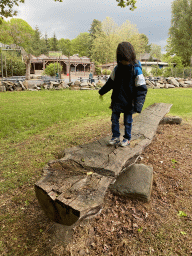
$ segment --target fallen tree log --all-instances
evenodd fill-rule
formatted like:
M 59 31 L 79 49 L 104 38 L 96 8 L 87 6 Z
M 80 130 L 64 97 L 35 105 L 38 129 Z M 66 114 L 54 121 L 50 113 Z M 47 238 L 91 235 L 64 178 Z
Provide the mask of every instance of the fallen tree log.
M 66 225 L 71 225 L 80 219 L 86 218 L 99 212 L 102 206 L 105 193 L 110 184 L 115 181 L 116 177 L 124 170 L 135 162 L 137 158 L 142 152 L 151 142 L 155 134 L 160 121 L 169 111 L 172 105 L 163 103 L 159 103 L 151 105 L 134 118 L 132 130 L 132 138 L 130 146 L 125 148 L 119 147 L 107 146 L 107 143 L 110 137 L 103 138 L 97 141 L 87 144 L 65 150 L 62 158 L 50 162 L 43 168 L 43 176 L 35 185 L 35 192 L 40 205 L 48 217 L 55 222 Z M 123 134 L 122 129 L 120 134 Z

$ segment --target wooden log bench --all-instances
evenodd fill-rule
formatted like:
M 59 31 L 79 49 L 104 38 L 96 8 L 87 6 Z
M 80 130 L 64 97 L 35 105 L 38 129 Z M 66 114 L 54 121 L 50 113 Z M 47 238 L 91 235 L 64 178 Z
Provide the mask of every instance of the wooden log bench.
M 117 176 L 126 168 L 132 165 L 145 148 L 150 144 L 155 134 L 160 121 L 169 111 L 172 105 L 163 103 L 159 103 L 149 106 L 133 119 L 132 138 L 130 146 L 123 148 L 121 147 L 107 146 L 107 142 L 111 137 L 106 137 L 94 142 L 65 150 L 62 158 L 50 162 L 43 168 L 43 176 L 35 185 L 35 192 L 40 205 L 48 217 L 52 220 L 58 223 L 70 226 L 79 220 L 97 214 L 102 207 L 104 196 L 106 191 L 111 183 L 115 181 Z M 124 134 L 123 130 L 121 130 L 121 134 Z

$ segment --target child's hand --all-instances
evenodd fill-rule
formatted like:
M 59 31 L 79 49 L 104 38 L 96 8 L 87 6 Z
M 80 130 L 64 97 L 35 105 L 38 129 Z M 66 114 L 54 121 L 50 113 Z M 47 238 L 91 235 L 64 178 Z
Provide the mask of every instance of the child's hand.
M 99 98 L 101 100 L 103 100 L 103 95 L 100 95 Z

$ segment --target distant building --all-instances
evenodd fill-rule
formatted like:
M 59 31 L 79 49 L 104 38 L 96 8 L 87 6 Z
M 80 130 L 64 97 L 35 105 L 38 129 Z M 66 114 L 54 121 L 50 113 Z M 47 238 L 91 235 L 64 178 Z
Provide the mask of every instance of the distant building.
M 161 62 L 161 60 L 154 57 L 151 57 L 149 53 L 142 53 L 144 54 L 140 54 L 139 59 L 141 62 L 147 62 L 145 61 L 152 62 Z
M 149 53 L 144 53 L 146 54 L 140 54 L 140 59 L 142 67 L 145 68 L 145 69 L 149 74 L 153 66 L 158 66 L 160 69 L 168 66 L 168 63 L 164 62 L 162 62 L 156 58 L 152 58 Z M 112 71 L 113 69 L 117 64 L 117 62 L 112 62 L 114 63 L 108 63 L 100 65 L 99 66 L 101 69 L 102 72 L 104 69 L 108 69 Z M 152 59 L 152 61 L 148 61 L 150 60 Z
M 80 57 L 76 54 L 72 56 L 68 57 L 64 55 L 58 56 L 47 56 L 43 54 L 37 57 L 36 57 L 32 55 L 31 62 L 31 74 L 42 74 L 46 66 L 51 63 L 58 63 L 62 65 L 62 71 L 61 73 L 68 75 L 69 71 L 75 75 L 87 75 L 91 72 L 95 73 L 95 70 L 94 63 L 90 61 L 90 60 L 87 56 Z

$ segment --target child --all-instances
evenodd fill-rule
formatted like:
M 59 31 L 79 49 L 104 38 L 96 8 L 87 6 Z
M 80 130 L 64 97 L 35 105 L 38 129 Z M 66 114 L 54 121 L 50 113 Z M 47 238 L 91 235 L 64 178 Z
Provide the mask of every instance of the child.
M 111 104 L 112 114 L 111 118 L 112 124 L 112 138 L 109 142 L 109 145 L 120 144 L 120 146 L 124 147 L 130 144 L 131 137 L 132 121 L 133 121 L 132 116 L 133 113 L 140 113 L 142 109 L 145 99 L 147 93 L 147 89 L 140 62 L 136 60 L 136 56 L 135 51 L 132 45 L 128 42 L 123 42 L 118 45 L 116 53 L 117 61 L 117 65 L 112 72 L 109 78 L 103 87 L 99 90 L 99 94 L 102 96 L 106 93 L 112 89 Z M 124 120 L 125 132 L 123 141 L 120 142 L 119 121 L 120 113 L 124 113 Z

